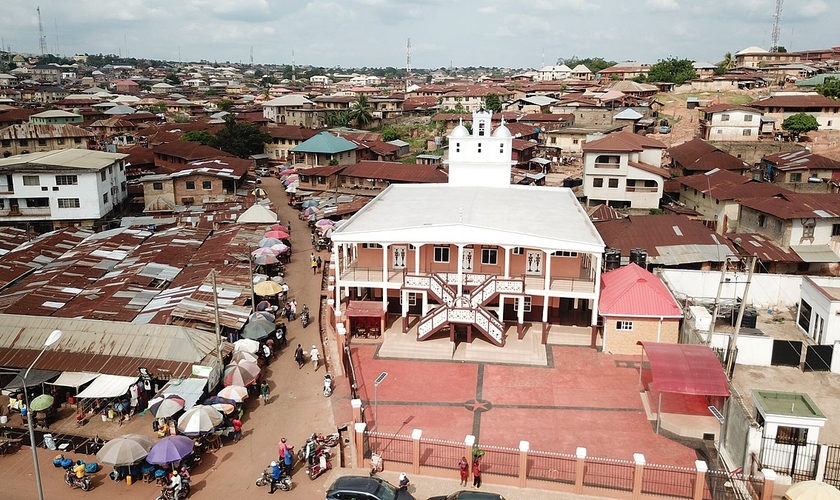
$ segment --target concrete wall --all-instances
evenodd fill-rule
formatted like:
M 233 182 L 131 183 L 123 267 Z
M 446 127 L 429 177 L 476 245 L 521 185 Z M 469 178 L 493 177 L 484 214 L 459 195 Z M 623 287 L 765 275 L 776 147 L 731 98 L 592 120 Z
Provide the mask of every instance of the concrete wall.
M 604 336 L 603 351 L 612 354 L 642 355 L 642 347 L 636 344 L 638 341 L 672 343 L 678 343 L 679 331 L 679 319 L 663 319 L 660 326 L 660 319 L 627 317 L 604 317 Z M 633 322 L 633 330 L 616 330 L 617 321 L 626 321 Z
M 799 301 L 802 276 L 771 274 L 754 274 L 748 304 L 762 308 L 771 307 L 791 307 L 796 305 Z M 720 272 L 671 269 L 657 270 L 660 276 L 678 300 L 691 297 L 698 301 L 714 302 L 721 275 Z M 723 302 L 732 302 L 737 297 L 741 297 L 746 283 L 746 273 L 734 273 L 730 272 L 725 275 L 729 282 L 725 283 L 721 295 Z
M 728 153 L 741 159 L 751 165 L 759 164 L 762 157 L 768 155 L 783 152 L 797 151 L 804 150 L 804 146 L 799 143 L 772 141 L 737 142 L 725 141 L 714 141 L 712 145 Z
M 739 335 L 737 342 L 737 353 L 736 364 L 758 366 L 771 366 L 771 362 L 774 340 L 772 337 L 764 335 Z M 730 339 L 730 335 L 726 334 L 714 334 L 711 343 L 712 347 L 723 349 L 728 349 Z

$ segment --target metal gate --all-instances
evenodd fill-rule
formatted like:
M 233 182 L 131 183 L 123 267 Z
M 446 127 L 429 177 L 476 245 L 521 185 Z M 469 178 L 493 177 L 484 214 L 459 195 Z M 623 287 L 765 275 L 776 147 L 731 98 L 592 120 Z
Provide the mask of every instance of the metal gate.
M 806 354 L 804 367 L 803 371 L 830 371 L 833 352 L 833 345 L 811 345 L 806 347 Z
M 827 454 L 826 459 L 825 471 L 823 481 L 840 489 L 840 445 L 824 445 L 822 448 L 823 452 Z
M 800 364 L 802 348 L 802 341 L 774 340 L 772 356 L 771 357 L 771 365 L 776 366 L 794 366 L 798 367 Z

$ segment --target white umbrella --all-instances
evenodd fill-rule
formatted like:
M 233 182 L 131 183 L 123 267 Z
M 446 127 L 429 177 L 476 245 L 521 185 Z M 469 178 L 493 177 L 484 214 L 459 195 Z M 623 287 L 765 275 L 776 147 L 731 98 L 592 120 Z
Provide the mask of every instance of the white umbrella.
M 234 342 L 234 351 L 242 351 L 250 353 L 257 353 L 260 347 L 260 345 L 258 341 L 250 339 L 244 339 L 244 338 Z
M 800 482 L 793 485 L 787 490 L 783 498 L 785 500 L 840 500 L 840 490 L 829 484 L 818 481 L 809 480 Z
M 208 433 L 211 431 L 223 421 L 223 417 L 221 413 L 211 406 L 201 405 L 196 405 L 182 415 L 178 421 L 177 429 L 185 435 L 198 435 Z

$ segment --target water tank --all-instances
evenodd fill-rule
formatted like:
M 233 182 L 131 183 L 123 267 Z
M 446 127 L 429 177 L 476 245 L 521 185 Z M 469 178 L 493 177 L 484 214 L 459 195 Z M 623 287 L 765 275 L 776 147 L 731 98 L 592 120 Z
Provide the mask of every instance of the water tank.
M 646 269 L 647 253 L 645 249 L 635 248 L 630 250 L 630 262 L 637 264 L 640 268 Z
M 754 309 L 748 309 L 744 311 L 744 315 L 742 319 L 742 328 L 756 328 L 757 322 L 757 311 Z
M 610 271 L 619 268 L 621 263 L 621 249 L 616 249 L 610 248 L 605 251 L 605 271 Z

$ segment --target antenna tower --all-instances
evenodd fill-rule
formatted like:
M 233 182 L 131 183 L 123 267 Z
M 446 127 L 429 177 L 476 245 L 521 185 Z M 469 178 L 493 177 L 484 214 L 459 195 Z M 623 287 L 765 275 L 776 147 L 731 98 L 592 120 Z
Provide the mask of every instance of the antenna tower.
M 411 84 L 411 42 L 410 38 L 407 39 L 406 66 L 406 82 L 405 80 L 406 91 Z
M 44 56 L 47 52 L 47 48 L 46 37 L 44 33 L 44 30 L 41 18 L 40 7 L 36 7 L 37 14 L 38 18 L 39 34 L 39 43 L 40 53 Z
M 252 67 L 254 62 L 253 55 L 253 46 L 251 46 L 250 49 L 250 64 Z
M 775 10 L 773 15 L 774 21 L 771 37 L 771 52 L 778 52 L 779 46 L 780 26 L 780 22 L 783 5 L 783 0 L 776 0 L 776 5 Z
M 294 50 L 292 47 L 292 80 L 293 82 L 296 81 L 295 59 L 294 53 Z

